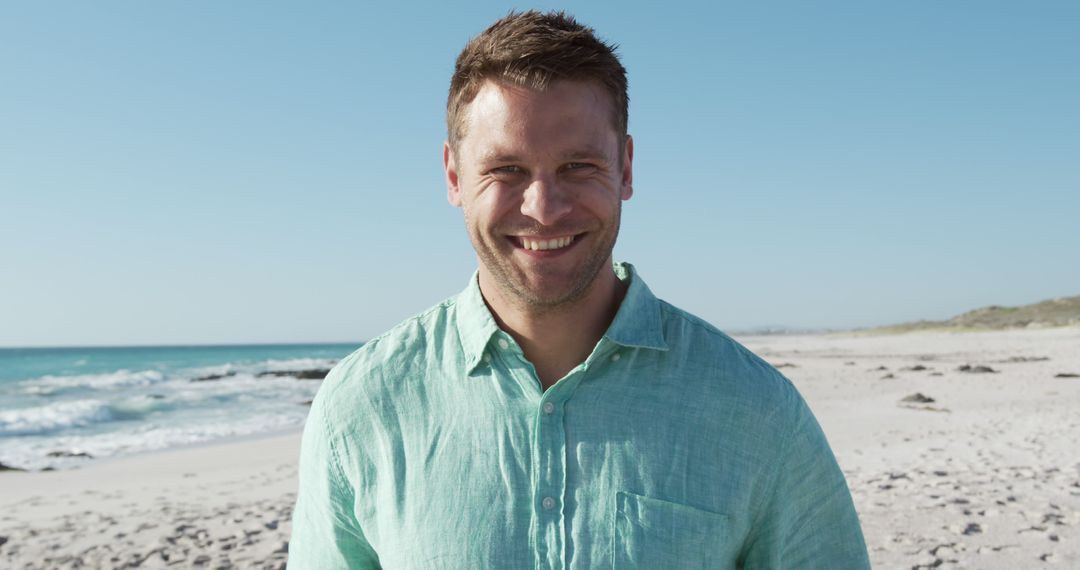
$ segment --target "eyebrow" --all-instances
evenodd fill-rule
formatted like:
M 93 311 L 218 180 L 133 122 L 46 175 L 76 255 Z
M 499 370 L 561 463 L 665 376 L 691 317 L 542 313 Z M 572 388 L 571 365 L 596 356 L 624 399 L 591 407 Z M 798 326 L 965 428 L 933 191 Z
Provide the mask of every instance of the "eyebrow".
M 481 162 L 485 164 L 492 163 L 512 163 L 521 162 L 522 158 L 518 155 L 509 153 L 502 153 L 498 151 L 494 151 L 483 154 L 480 158 Z
M 600 160 L 608 160 L 608 157 L 598 148 L 590 146 L 569 151 L 560 155 L 560 160 L 581 160 L 585 159 Z M 485 154 L 481 156 L 481 162 L 486 164 L 491 163 L 512 163 L 521 162 L 524 160 L 521 155 L 510 153 L 504 153 L 496 150 Z
M 603 160 L 607 160 L 608 158 L 605 153 L 598 148 L 590 147 L 585 147 L 585 148 L 574 150 L 562 155 L 562 159 L 567 160 L 580 160 L 584 159 Z

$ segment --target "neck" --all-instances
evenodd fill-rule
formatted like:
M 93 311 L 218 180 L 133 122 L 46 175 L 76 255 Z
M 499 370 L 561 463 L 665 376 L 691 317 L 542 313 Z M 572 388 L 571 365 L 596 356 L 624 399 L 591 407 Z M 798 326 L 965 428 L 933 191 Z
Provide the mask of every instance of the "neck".
M 481 268 L 479 282 L 482 294 L 499 326 L 516 340 L 535 369 L 544 391 L 587 358 L 612 321 L 625 294 L 626 287 L 616 276 L 609 263 L 582 298 L 558 307 L 534 308 L 511 300 Z

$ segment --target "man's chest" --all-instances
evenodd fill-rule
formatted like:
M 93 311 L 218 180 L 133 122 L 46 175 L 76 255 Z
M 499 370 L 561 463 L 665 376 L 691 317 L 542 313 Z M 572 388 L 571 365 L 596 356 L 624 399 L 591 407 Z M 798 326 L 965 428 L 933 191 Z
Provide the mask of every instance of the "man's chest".
M 449 406 L 433 402 L 414 411 L 373 443 L 366 477 L 357 490 L 357 501 L 372 506 L 356 512 L 386 568 L 454 568 L 457 560 L 482 561 L 491 568 L 693 567 L 734 565 L 759 495 L 766 454 L 754 448 L 746 432 L 754 427 L 722 407 L 685 403 L 677 410 L 661 394 L 643 390 L 622 391 L 617 398 L 583 384 L 569 398 L 549 389 L 535 401 L 479 397 L 460 400 Z

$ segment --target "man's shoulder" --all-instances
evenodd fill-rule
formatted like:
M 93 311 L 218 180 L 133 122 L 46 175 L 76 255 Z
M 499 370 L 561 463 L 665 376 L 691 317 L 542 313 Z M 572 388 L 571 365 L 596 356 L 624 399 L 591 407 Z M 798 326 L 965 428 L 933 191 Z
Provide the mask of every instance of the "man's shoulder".
M 771 364 L 748 348 L 704 319 L 658 298 L 665 341 L 673 359 L 701 372 L 697 376 L 704 381 L 724 389 L 725 398 L 735 396 L 748 399 L 768 407 L 779 405 L 801 405 L 802 399 L 792 382 Z
M 402 321 L 383 333 L 371 339 L 336 364 L 328 374 L 319 390 L 329 398 L 356 394 L 384 384 L 388 380 L 396 378 L 408 378 L 415 369 L 428 360 L 417 357 L 430 352 L 441 353 L 446 349 L 441 345 L 458 342 L 453 320 L 457 299 L 455 295 Z

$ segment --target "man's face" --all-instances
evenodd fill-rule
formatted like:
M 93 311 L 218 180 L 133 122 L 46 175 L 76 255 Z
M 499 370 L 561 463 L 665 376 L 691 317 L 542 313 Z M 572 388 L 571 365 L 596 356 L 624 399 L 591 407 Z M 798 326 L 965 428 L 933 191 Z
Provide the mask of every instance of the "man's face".
M 464 112 L 465 133 L 456 150 L 448 146 L 443 150 L 450 203 L 463 209 L 468 234 L 480 260 L 482 281 L 496 284 L 507 299 L 539 310 L 555 308 L 582 298 L 603 270 L 611 271 L 611 254 L 619 229 L 621 202 L 631 196 L 633 145 L 629 136 L 623 149 L 611 121 L 611 99 L 597 83 L 576 81 L 555 81 L 542 91 L 487 81 Z

